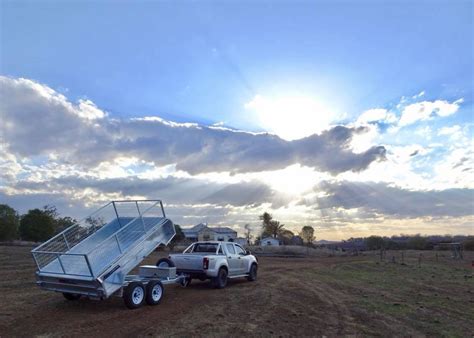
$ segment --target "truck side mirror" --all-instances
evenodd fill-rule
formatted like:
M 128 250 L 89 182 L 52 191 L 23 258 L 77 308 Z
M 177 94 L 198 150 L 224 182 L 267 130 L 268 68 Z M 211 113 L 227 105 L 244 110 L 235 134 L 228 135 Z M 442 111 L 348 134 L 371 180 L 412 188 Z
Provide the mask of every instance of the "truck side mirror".
M 251 254 L 250 250 L 246 250 L 246 255 L 250 255 Z

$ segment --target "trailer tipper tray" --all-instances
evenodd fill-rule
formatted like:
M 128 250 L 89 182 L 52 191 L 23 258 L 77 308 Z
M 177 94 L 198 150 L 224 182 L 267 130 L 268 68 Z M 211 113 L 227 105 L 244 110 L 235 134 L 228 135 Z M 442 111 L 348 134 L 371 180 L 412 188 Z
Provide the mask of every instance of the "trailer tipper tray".
M 150 304 L 157 304 L 163 295 L 163 284 L 176 283 L 184 283 L 185 275 L 176 276 L 176 270 L 171 267 L 152 267 L 148 266 L 144 275 L 126 275 L 160 245 L 167 245 L 175 235 L 174 223 L 166 217 L 162 202 L 158 200 L 129 200 L 125 201 L 112 201 L 85 218 L 60 233 L 31 251 L 38 268 L 36 273 L 37 285 L 45 289 L 63 293 L 66 299 L 74 300 L 84 296 L 103 300 L 114 294 L 123 295 L 126 305 L 130 308 L 139 307 L 145 300 Z

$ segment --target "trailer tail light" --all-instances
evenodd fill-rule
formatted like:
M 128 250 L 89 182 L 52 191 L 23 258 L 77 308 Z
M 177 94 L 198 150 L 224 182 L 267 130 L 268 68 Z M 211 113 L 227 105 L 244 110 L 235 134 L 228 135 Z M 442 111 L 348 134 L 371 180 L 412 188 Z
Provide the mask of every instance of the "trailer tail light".
M 203 259 L 203 269 L 206 270 L 209 268 L 209 258 L 205 257 Z

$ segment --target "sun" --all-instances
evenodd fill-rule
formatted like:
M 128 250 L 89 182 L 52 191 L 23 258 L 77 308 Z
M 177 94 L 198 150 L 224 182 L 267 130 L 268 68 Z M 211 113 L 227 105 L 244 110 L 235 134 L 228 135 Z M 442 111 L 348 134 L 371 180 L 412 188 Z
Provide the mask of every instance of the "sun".
M 323 101 L 311 97 L 301 96 L 292 96 L 272 98 L 264 97 L 260 95 L 256 95 L 252 100 L 245 105 L 245 108 L 254 112 L 259 126 L 268 131 L 276 134 L 282 138 L 288 140 L 293 140 L 302 138 L 322 131 L 328 128 L 335 119 L 335 113 Z

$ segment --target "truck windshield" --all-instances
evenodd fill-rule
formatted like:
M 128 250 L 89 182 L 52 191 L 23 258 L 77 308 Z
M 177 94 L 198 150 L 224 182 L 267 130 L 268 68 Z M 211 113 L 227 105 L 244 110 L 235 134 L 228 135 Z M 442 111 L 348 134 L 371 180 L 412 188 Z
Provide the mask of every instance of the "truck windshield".
M 217 243 L 196 243 L 195 245 L 188 250 L 186 251 L 189 253 L 216 253 L 218 245 Z

